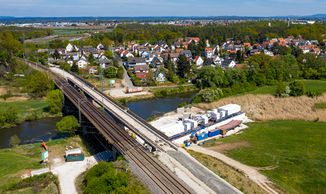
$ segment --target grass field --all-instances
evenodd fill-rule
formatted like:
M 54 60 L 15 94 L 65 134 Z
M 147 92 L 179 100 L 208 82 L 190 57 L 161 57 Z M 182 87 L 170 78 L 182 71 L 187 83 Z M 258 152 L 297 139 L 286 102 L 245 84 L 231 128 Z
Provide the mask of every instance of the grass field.
M 21 122 L 27 119 L 30 119 L 35 120 L 31 117 L 38 119 L 50 116 L 50 113 L 46 112 L 45 110 L 47 107 L 48 106 L 44 99 L 39 99 L 37 100 L 29 100 L 13 102 L 0 102 L 0 109 L 6 108 L 8 107 L 12 107 L 17 111 L 18 115 L 18 122 Z
M 326 129 L 326 123 L 320 122 L 292 121 L 269 121 L 271 122 L 252 123 L 246 131 L 241 134 L 226 138 L 222 140 L 216 140 L 228 144 L 233 144 L 239 142 L 246 142 L 250 146 L 240 147 L 225 152 L 225 154 L 247 165 L 258 167 L 270 167 L 268 168 L 259 170 L 271 179 L 275 183 L 286 193 L 326 193 Z M 216 145 L 215 142 L 208 142 L 204 145 L 210 147 Z
M 318 91 L 323 93 L 326 92 L 326 81 L 320 80 L 301 80 L 305 85 L 307 90 L 309 90 Z M 274 94 L 276 89 L 276 86 L 262 86 L 264 87 L 260 87 L 253 91 L 249 92 L 249 94 Z
M 219 160 L 210 156 L 203 154 L 190 150 L 187 151 L 197 160 L 213 172 L 225 180 L 229 183 L 237 188 L 244 193 L 249 194 L 262 194 L 266 193 L 265 191 L 243 174 Z

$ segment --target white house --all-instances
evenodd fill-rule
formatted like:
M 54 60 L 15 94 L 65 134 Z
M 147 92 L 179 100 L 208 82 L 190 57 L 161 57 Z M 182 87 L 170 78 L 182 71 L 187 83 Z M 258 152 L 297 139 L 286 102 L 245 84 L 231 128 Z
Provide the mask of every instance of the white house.
M 273 52 L 265 49 L 264 52 L 265 55 L 272 57 L 274 56 Z
M 165 82 L 166 80 L 166 79 L 165 75 L 161 72 L 157 74 L 156 79 L 157 82 Z
M 204 63 L 204 61 L 201 56 L 196 56 L 195 60 L 194 58 L 194 63 L 195 63 L 197 67 L 201 67 Z
M 78 47 L 70 43 L 66 46 L 66 47 L 65 51 L 68 52 L 78 51 L 79 50 Z
M 105 46 L 104 48 L 104 44 L 103 46 L 100 42 L 100 44 L 98 44 L 96 48 L 98 49 L 96 50 L 104 50 Z
M 98 71 L 96 66 L 92 67 L 90 67 L 88 71 L 89 71 L 89 74 L 93 74 L 93 75 L 97 73 Z
M 218 56 L 215 56 L 213 59 L 213 63 L 218 66 L 221 66 L 223 61 L 223 59 Z
M 233 68 L 237 65 L 236 64 L 234 60 L 225 60 L 222 62 L 222 66 L 225 68 Z
M 82 69 L 85 69 L 87 67 L 88 63 L 86 60 L 82 59 L 81 59 L 77 62 L 77 66 Z
M 205 48 L 205 57 L 208 58 L 212 58 L 214 54 L 214 52 L 212 48 Z

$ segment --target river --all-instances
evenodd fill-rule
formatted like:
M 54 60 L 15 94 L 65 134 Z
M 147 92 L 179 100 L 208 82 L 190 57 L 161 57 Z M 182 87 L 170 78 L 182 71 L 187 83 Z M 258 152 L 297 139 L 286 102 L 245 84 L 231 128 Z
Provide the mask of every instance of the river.
M 10 138 L 15 135 L 19 137 L 21 144 L 31 143 L 36 142 L 40 142 L 41 140 L 45 140 L 61 138 L 64 137 L 59 132 L 55 130 L 55 125 L 61 118 L 47 118 L 44 119 L 33 121 L 23 123 L 11 128 L 0 129 L 0 148 L 6 148 L 10 147 Z M 185 102 L 190 102 L 190 101 L 194 94 L 190 93 L 186 94 L 182 94 L 160 98 L 146 99 L 127 103 L 127 107 L 132 111 L 140 116 L 146 120 L 153 116 L 158 116 L 163 114 L 177 109 L 179 104 Z
M 43 119 L 34 121 L 24 122 L 14 127 L 0 129 L 0 148 L 6 148 L 10 147 L 10 139 L 13 135 L 17 135 L 20 140 L 20 143 L 23 144 L 35 142 L 39 142 L 42 140 L 56 139 L 62 137 L 59 132 L 55 130 L 55 124 L 61 119 L 59 118 L 45 118 L 47 119 Z
M 179 94 L 177 95 L 164 97 L 160 98 L 146 99 L 127 103 L 127 107 L 132 111 L 141 117 L 146 120 L 151 117 L 154 116 L 159 116 L 172 111 L 176 110 L 178 107 L 178 105 L 184 102 L 190 102 L 192 98 L 195 95 L 192 93 L 188 93 L 186 94 Z

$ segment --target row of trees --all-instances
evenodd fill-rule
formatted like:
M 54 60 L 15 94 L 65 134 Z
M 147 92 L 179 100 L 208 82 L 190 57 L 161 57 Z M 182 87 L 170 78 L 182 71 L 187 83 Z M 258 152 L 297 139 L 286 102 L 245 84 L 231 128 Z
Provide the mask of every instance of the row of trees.
M 195 36 L 210 40 L 211 44 L 215 44 L 223 42 L 230 38 L 247 42 L 253 42 L 262 41 L 267 38 L 284 37 L 290 35 L 297 37 L 300 35 L 307 39 L 315 39 L 322 42 L 323 38 L 322 35 L 326 33 L 326 27 L 324 24 L 304 25 L 295 25 L 288 27 L 286 22 L 272 22 L 272 27 L 268 27 L 268 21 L 264 21 L 260 22 L 247 22 L 225 25 L 214 24 L 203 26 L 188 26 L 190 27 L 167 25 L 146 25 L 136 24 L 120 25 L 112 32 L 96 35 L 91 39 L 96 40 L 107 39 L 119 43 L 133 40 L 155 42 L 163 40 L 170 44 L 178 38 L 181 37 L 190 37 Z

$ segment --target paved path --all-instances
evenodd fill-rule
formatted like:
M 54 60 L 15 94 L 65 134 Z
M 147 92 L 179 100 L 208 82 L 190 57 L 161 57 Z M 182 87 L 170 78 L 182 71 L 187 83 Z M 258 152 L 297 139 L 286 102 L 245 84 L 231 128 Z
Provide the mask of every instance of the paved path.
M 256 183 L 267 192 L 273 194 L 278 194 L 278 192 L 276 191 L 271 187 L 268 185 L 272 184 L 268 179 L 268 178 L 260 173 L 254 168 L 250 166 L 245 165 L 233 159 L 228 157 L 225 155 L 215 151 L 201 147 L 197 145 L 193 145 L 188 148 L 188 149 L 204 154 L 211 156 L 218 159 L 232 167 L 242 172 L 249 177 L 252 181 Z

